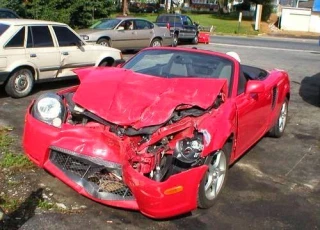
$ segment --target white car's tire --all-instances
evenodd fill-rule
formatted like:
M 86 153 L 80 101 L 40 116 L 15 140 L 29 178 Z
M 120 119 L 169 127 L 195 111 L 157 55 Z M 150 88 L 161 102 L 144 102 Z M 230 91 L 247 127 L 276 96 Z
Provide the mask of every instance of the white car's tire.
M 15 70 L 10 76 L 5 86 L 5 90 L 8 95 L 14 98 L 19 98 L 27 96 L 31 91 L 33 87 L 34 83 L 34 78 L 33 74 L 29 69 L 25 68 L 22 68 Z

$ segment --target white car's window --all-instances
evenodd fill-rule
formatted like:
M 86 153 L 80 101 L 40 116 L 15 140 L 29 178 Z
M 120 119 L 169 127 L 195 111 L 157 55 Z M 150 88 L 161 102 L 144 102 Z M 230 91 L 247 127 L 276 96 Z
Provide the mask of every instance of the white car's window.
M 54 45 L 53 40 L 49 29 L 48 26 L 29 26 L 28 28 L 28 32 L 27 47 L 30 48 L 53 47 Z
M 82 43 L 82 42 L 69 28 L 61 26 L 53 26 L 54 31 L 58 40 L 58 43 L 60 47 L 73 46 L 77 46 L 77 45 Z
M 9 27 L 9 25 L 3 24 L 0 23 L 0 37 Z
M 24 27 L 20 29 L 9 41 L 5 46 L 5 48 L 9 48 L 24 47 L 25 35 L 25 27 Z

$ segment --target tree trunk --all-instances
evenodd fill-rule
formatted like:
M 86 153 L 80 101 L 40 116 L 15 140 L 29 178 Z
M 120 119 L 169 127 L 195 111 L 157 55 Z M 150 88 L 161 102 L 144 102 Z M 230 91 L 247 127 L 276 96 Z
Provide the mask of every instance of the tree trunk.
M 128 4 L 127 0 L 122 0 L 122 3 L 123 15 L 126 16 L 130 13 L 128 9 Z

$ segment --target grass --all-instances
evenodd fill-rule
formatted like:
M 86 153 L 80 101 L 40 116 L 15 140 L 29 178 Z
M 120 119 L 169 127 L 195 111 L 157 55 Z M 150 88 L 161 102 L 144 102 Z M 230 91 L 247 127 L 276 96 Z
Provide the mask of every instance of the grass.
M 9 130 L 10 132 L 11 128 L 0 127 L 0 168 L 20 169 L 24 169 L 33 167 L 33 164 L 29 161 L 27 157 L 21 153 L 13 153 L 12 148 L 14 143 L 14 139 L 9 135 Z
M 253 35 L 257 35 L 259 32 L 254 30 L 252 24 L 252 20 L 248 19 L 243 19 L 240 26 L 239 33 L 238 30 L 238 15 L 235 14 L 231 15 L 204 14 L 199 14 L 185 13 L 195 22 L 196 22 L 202 26 L 212 26 L 216 27 L 214 33 L 229 34 Z M 155 22 L 158 14 L 152 14 L 136 13 L 138 14 L 133 14 L 129 15 L 135 17 L 144 18 L 150 21 Z M 116 17 L 120 13 L 116 13 L 111 15 L 111 17 Z

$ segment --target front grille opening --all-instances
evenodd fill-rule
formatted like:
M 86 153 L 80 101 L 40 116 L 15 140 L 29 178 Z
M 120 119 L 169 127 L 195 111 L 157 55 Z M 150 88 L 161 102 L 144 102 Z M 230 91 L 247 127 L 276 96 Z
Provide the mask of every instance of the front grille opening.
M 87 192 L 96 197 L 100 199 L 109 200 L 130 200 L 134 199 L 133 195 L 129 188 L 123 183 L 119 170 L 112 168 L 108 169 L 107 167 L 94 163 L 90 160 L 54 150 L 51 150 L 50 157 L 50 161 L 55 165 L 62 171 L 71 179 L 86 189 Z

